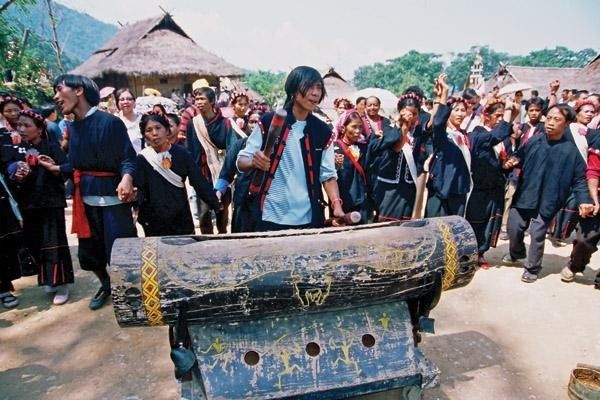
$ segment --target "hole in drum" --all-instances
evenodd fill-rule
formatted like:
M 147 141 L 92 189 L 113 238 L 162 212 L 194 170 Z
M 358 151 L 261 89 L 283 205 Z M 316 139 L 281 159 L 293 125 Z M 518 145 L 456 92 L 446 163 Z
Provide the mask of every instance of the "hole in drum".
M 126 303 L 130 306 L 134 308 L 138 308 L 142 305 L 141 298 L 141 293 L 139 289 L 135 287 L 131 287 L 127 289 L 126 289 L 124 293 L 125 295 Z
M 249 365 L 252 366 L 257 365 L 260 359 L 260 358 L 259 354 L 255 351 L 249 351 L 245 353 L 244 358 L 244 362 Z
M 310 356 L 315 357 L 319 355 L 320 353 L 320 345 L 314 342 L 309 342 L 306 346 L 306 351 Z
M 470 257 L 466 255 L 464 255 L 460 257 L 459 262 L 461 263 L 468 262 L 470 259 Z
M 375 339 L 373 335 L 369 334 L 364 334 L 362 337 L 362 343 L 365 347 L 370 348 L 374 346 L 375 344 Z

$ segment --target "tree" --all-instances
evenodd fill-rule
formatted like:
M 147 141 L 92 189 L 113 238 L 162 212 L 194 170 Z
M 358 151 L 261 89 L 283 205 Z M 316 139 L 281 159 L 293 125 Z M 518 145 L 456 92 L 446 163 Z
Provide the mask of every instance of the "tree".
M 52 39 L 51 43 L 53 48 L 56 55 L 56 62 L 58 70 L 62 73 L 66 72 L 65 71 L 63 66 L 62 57 L 62 52 L 58 37 L 57 28 L 58 21 L 54 14 L 52 6 L 51 0 L 46 0 L 47 7 L 48 11 L 49 20 L 51 25 L 52 35 Z
M 562 46 L 558 46 L 553 49 L 534 50 L 525 56 L 518 56 L 514 58 L 513 65 L 543 67 L 583 67 L 596 56 L 596 50 L 589 48 L 578 51 L 574 51 Z
M 359 67 L 355 72 L 353 81 L 355 86 L 360 89 L 370 87 L 374 87 L 386 89 L 396 94 L 400 94 L 406 88 L 413 85 L 419 85 L 427 94 L 432 91 L 434 79 L 440 74 L 443 68 L 443 64 L 439 59 L 439 55 L 432 53 L 422 53 L 412 50 L 403 56 L 388 60 L 384 63 L 377 63 L 370 65 Z
M 43 62 L 36 44 L 40 41 L 39 36 L 31 34 L 29 28 L 21 32 L 8 22 L 5 12 L 9 6 L 16 6 L 25 10 L 27 6 L 33 4 L 35 0 L 15 0 L 4 3 L 0 8 L 0 68 L 3 79 L 0 79 L 0 91 L 16 95 L 35 103 L 47 102 L 51 97 L 52 91 Z
M 265 99 L 266 102 L 272 106 L 279 100 L 285 98 L 284 86 L 285 82 L 286 74 L 282 72 L 258 71 L 256 72 L 252 72 L 246 75 L 243 80 L 246 86 L 256 92 Z
M 479 50 L 484 62 L 484 77 L 487 79 L 496 73 L 501 62 L 509 65 L 522 66 L 547 67 L 583 67 L 592 59 L 596 56 L 596 50 L 589 48 L 578 51 L 574 51 L 567 48 L 559 46 L 553 49 L 534 50 L 525 56 L 516 56 L 501 52 L 497 52 L 487 46 L 482 46 Z M 445 71 L 448 75 L 448 82 L 455 87 L 455 91 L 459 91 L 463 89 L 476 53 L 478 47 L 474 46 L 468 52 L 455 54 L 451 62 Z

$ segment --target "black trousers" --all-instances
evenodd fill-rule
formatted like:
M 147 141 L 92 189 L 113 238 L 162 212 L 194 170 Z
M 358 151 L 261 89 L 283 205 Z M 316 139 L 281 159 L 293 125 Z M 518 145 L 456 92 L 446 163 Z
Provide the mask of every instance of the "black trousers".
M 532 274 L 538 275 L 542 268 L 546 232 L 552 220 L 543 219 L 536 210 L 530 210 L 515 208 L 511 208 L 509 214 L 507 225 L 507 232 L 510 240 L 509 247 L 510 254 L 512 258 L 518 259 L 528 257 L 524 268 Z M 524 242 L 524 234 L 528 227 L 530 228 L 530 244 L 528 253 L 526 252 Z
M 573 242 L 573 248 L 570 256 L 569 267 L 573 273 L 584 272 L 585 267 L 590 261 L 591 257 L 598 249 L 597 245 L 600 241 L 600 215 L 597 216 L 589 218 L 584 218 L 580 219 L 579 228 L 577 232 L 576 238 Z M 600 284 L 600 270 L 595 279 L 596 284 Z

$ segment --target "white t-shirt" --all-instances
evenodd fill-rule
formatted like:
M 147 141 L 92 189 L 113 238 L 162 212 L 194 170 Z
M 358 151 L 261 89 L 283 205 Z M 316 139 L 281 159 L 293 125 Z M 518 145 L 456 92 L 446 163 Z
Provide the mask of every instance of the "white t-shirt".
M 141 115 L 136 113 L 136 117 L 134 121 L 130 121 L 126 118 L 119 112 L 119 116 L 124 123 L 126 127 L 127 131 L 133 147 L 138 154 L 142 148 L 142 133 L 141 135 L 139 124 L 141 120 Z

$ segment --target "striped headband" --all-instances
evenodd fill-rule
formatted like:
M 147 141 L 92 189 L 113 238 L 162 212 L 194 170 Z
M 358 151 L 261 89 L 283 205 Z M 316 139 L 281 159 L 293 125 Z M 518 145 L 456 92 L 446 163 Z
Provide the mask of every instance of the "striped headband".
M 42 115 L 37 113 L 30 109 L 26 109 L 28 110 L 21 110 L 19 113 L 20 116 L 26 116 L 36 120 L 40 122 L 45 123 L 45 119 Z
M 578 113 L 585 105 L 589 105 L 593 106 L 596 111 L 596 107 L 594 103 L 590 100 L 588 99 L 584 99 L 586 100 L 578 100 L 575 105 L 574 110 Z
M 9 96 L 6 96 L 0 97 L 0 105 L 4 105 L 8 103 L 13 103 L 17 104 L 20 108 L 23 108 L 24 106 L 24 102 L 20 98 L 8 95 Z

